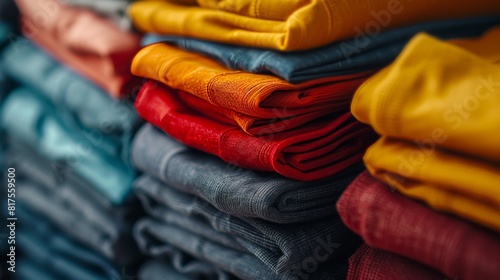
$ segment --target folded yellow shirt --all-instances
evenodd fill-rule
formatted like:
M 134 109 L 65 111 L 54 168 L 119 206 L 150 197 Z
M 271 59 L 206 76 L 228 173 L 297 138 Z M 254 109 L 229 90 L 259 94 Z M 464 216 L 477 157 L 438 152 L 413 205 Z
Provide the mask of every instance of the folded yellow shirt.
M 357 1 L 335 0 L 291 0 L 287 1 L 277 0 L 227 0 L 223 1 L 209 0 L 187 1 L 160 1 L 138 1 L 129 6 L 129 13 L 136 27 L 142 31 L 173 35 L 187 36 L 233 44 L 282 50 L 301 50 L 315 48 L 335 41 L 355 37 L 359 38 L 357 47 L 363 47 L 369 38 L 378 34 L 383 30 L 425 21 L 499 14 L 500 10 L 500 0 L 484 0 L 480 3 L 472 0 L 449 1 L 431 0 L 363 0 Z
M 490 164 L 481 160 L 469 157 L 465 157 L 449 152 L 437 149 L 425 149 L 409 142 L 382 137 L 366 151 L 364 160 L 368 170 L 376 177 L 392 186 L 405 195 L 424 201 L 435 209 L 453 213 L 498 231 L 500 231 L 500 165 Z
M 379 134 L 390 137 L 406 139 L 412 141 L 416 140 L 496 162 L 500 164 L 500 68 L 498 64 L 500 55 L 500 27 L 477 39 L 468 41 L 444 42 L 424 34 L 418 35 L 409 43 L 394 63 L 381 71 L 363 84 L 355 94 L 351 107 L 352 112 L 358 120 L 370 124 Z

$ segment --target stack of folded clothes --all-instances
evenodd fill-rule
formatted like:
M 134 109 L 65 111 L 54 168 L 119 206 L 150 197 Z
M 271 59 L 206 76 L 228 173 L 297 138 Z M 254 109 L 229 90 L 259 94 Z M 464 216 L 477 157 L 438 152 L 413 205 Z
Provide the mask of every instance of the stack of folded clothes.
M 19 222 L 16 247 L 17 253 L 22 255 L 17 264 L 15 279 L 119 279 L 131 273 L 143 259 L 132 235 L 132 226 L 143 212 L 140 204 L 133 192 L 133 183 L 136 173 L 130 162 L 130 146 L 132 138 L 141 121 L 129 98 L 140 80 L 129 72 L 133 55 L 138 51 L 140 37 L 117 26 L 88 9 L 67 6 L 56 1 L 20 1 L 16 1 L 21 17 L 16 23 L 23 34 L 8 33 L 8 42 L 0 52 L 0 84 L 6 77 L 13 85 L 4 93 L 0 106 L 0 125 L 5 153 L 5 166 L 16 169 L 16 216 Z
M 284 4 L 280 1 L 162 1 L 133 2 L 128 10 L 134 25 L 147 34 L 142 41 L 143 48 L 134 58 L 131 69 L 133 74 L 150 80 L 143 85 L 134 102 L 139 114 L 150 123 L 141 128 L 133 141 L 132 160 L 136 167 L 145 173 L 135 181 L 135 190 L 150 217 L 141 219 L 134 227 L 134 235 L 142 252 L 157 258 L 141 268 L 140 275 L 154 279 L 160 273 L 183 273 L 191 278 L 294 279 L 341 279 L 346 277 L 348 258 L 360 245 L 358 238 L 343 226 L 333 205 L 352 179 L 362 171 L 359 165 L 367 147 L 378 138 L 371 129 L 354 119 L 350 111 L 353 96 L 358 87 L 380 69 L 394 60 L 414 35 L 422 30 L 444 39 L 478 36 L 499 22 L 500 3 L 488 0 L 482 6 L 472 1 L 463 1 L 459 4 L 445 4 L 431 1 L 417 2 L 405 1 L 365 1 L 361 4 L 342 1 L 309 1 Z M 363 254 L 382 255 L 380 266 L 393 262 L 416 270 L 424 267 L 409 260 L 364 246 L 350 264 L 366 262 Z M 441 277 L 440 272 L 422 268 L 421 275 Z
M 367 244 L 376 249 L 363 249 L 351 259 L 350 279 L 363 279 L 373 274 L 379 275 L 379 279 L 389 279 L 394 271 L 377 269 L 379 260 L 374 260 L 374 250 L 385 250 L 379 254 L 396 254 L 406 258 L 395 268 L 408 275 L 406 279 L 420 279 L 414 271 L 429 274 L 434 269 L 445 277 L 460 279 L 496 279 L 500 274 L 500 237 L 500 204 L 498 184 L 500 180 L 500 114 L 498 110 L 500 99 L 497 91 L 500 87 L 500 51 L 497 46 L 500 41 L 500 28 L 494 27 L 479 38 L 443 41 L 425 34 L 415 36 L 396 60 L 369 80 L 356 92 L 352 105 L 353 114 L 360 120 L 370 124 L 382 137 L 369 148 L 364 158 L 368 172 L 359 176 L 338 201 L 337 207 L 346 225 L 361 235 Z M 410 266 L 409 259 L 417 262 Z

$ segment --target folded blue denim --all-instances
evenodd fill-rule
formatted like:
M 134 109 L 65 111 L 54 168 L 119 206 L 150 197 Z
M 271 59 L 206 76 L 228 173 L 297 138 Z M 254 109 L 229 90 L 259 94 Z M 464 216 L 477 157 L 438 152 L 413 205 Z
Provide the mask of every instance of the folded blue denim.
M 70 5 L 88 8 L 93 10 L 103 16 L 112 21 L 119 26 L 124 29 L 132 29 L 132 24 L 131 20 L 127 14 L 127 9 L 132 0 L 115 0 L 111 1 L 93 0 L 65 0 L 64 3 Z
M 94 148 L 98 148 L 111 155 L 121 157 L 127 164 L 129 160 L 129 146 L 135 127 L 140 123 L 140 119 L 131 102 L 126 100 L 116 100 L 112 98 L 105 92 L 92 83 L 61 64 L 45 52 L 26 39 L 20 37 L 8 46 L 0 57 L 0 65 L 7 76 L 42 95 L 53 103 L 60 117 L 70 125 L 78 128 L 94 144 Z
M 345 188 L 360 171 L 359 167 L 354 167 L 343 173 L 331 178 L 313 182 L 300 182 L 272 173 L 256 172 L 237 167 L 227 163 L 218 158 L 188 147 L 176 141 L 160 130 L 150 124 L 146 124 L 138 130 L 132 144 L 132 160 L 137 168 L 160 179 L 167 185 L 181 191 L 193 194 L 207 201 L 221 211 L 235 216 L 246 217 L 256 217 L 278 223 L 290 223 L 308 221 L 320 219 L 335 215 L 334 203 Z M 160 187 L 157 195 L 162 196 Z
M 57 191 L 52 191 L 38 182 L 36 177 L 31 178 L 27 178 L 25 174 L 20 174 L 22 167 L 12 164 L 16 169 L 16 179 L 17 199 L 45 219 L 48 220 L 68 235 L 115 263 L 119 265 L 127 265 L 135 262 L 140 256 L 136 246 L 131 235 L 131 228 L 123 221 L 113 220 L 109 217 L 105 217 L 105 213 L 99 213 L 99 209 L 95 208 L 92 201 L 86 201 L 82 198 L 77 196 L 71 197 L 69 193 L 64 193 L 64 189 Z M 102 217 L 95 217 L 95 215 L 102 215 Z
M 99 150 L 99 141 L 94 145 L 79 129 L 62 118 L 51 103 L 35 92 L 26 88 L 17 88 L 11 92 L 0 106 L 0 127 L 14 137 L 25 140 L 27 144 L 52 162 L 52 166 L 60 176 L 64 177 L 66 173 L 73 172 L 80 176 L 104 195 L 114 204 L 124 203 L 132 194 L 132 182 L 134 178 L 134 170 L 117 157 L 113 157 Z
M 138 275 L 138 280 L 163 280 L 167 279 L 180 280 L 224 280 L 237 279 L 237 278 L 210 265 L 194 259 L 189 259 L 190 257 L 179 251 L 172 255 L 176 255 L 171 258 L 173 259 L 160 258 L 154 259 L 143 264 L 139 270 Z M 170 264 L 171 262 L 175 262 L 180 270 Z
M 184 49 L 205 54 L 218 60 L 231 69 L 240 69 L 248 72 L 259 73 L 272 73 L 285 80 L 294 83 L 331 76 L 355 73 L 383 67 L 395 59 L 409 40 L 417 33 L 424 31 L 444 39 L 463 37 L 473 37 L 478 36 L 491 27 L 500 23 L 500 17 L 491 17 L 475 18 L 421 23 L 384 32 L 373 36 L 362 34 L 350 40 L 335 43 L 312 50 L 296 52 L 283 52 L 229 45 L 181 37 L 165 36 L 150 34 L 145 36 L 142 44 L 146 45 L 161 41 L 165 41 L 176 45 Z
M 320 280 L 345 279 L 347 270 L 347 256 L 332 263 L 327 262 L 319 266 L 323 252 L 319 256 L 316 252 L 317 257 L 310 257 L 304 260 L 301 266 L 298 265 L 280 274 L 276 274 L 260 260 L 251 254 L 236 251 L 193 233 L 188 230 L 175 225 L 157 221 L 149 218 L 142 218 L 134 227 L 134 233 L 137 242 L 142 251 L 150 255 L 155 256 L 169 255 L 173 251 L 181 250 L 192 255 L 196 258 L 214 265 L 243 279 L 290 280 L 297 280 L 316 279 Z M 317 244 L 315 248 L 322 249 L 321 244 Z
M 161 182 L 150 176 L 143 176 L 137 180 L 141 181 L 136 191 L 146 211 L 152 216 L 167 224 L 183 229 L 234 251 L 247 252 L 255 256 L 275 273 L 284 273 L 311 256 L 315 248 L 321 244 L 320 239 L 329 244 L 339 244 L 323 261 L 334 260 L 353 250 L 359 243 L 359 239 L 349 230 L 344 226 L 339 217 L 334 217 L 324 220 L 294 224 L 278 224 L 253 218 L 240 218 L 221 212 L 205 201 L 192 195 L 182 192 L 166 186 L 162 186 Z M 161 198 L 154 192 L 148 192 L 149 190 L 163 188 L 164 194 Z M 147 185 L 154 187 L 145 189 L 140 187 Z
M 21 202 L 16 209 L 16 213 L 20 221 L 22 221 L 21 226 L 16 233 L 17 240 L 16 244 L 23 253 L 24 261 L 39 265 L 41 269 L 58 275 L 58 279 L 74 279 L 85 280 L 108 279 L 117 280 L 121 279 L 116 267 L 106 259 L 64 235 L 55 228 L 47 221 Z M 24 267 L 18 266 L 17 270 L 24 270 Z

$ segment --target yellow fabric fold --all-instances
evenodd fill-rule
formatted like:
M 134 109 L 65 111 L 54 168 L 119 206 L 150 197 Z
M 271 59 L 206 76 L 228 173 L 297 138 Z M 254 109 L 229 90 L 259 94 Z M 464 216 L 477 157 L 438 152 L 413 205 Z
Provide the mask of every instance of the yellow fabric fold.
M 465 157 L 441 150 L 431 146 L 419 146 L 413 143 L 383 137 L 367 150 L 364 159 L 368 171 L 380 180 L 385 182 L 407 196 L 424 201 L 435 209 L 455 214 L 496 230 L 500 232 L 500 165 L 492 165 L 475 158 Z
M 500 232 L 500 68 L 498 64 L 500 55 L 500 28 L 494 28 L 479 38 L 444 42 L 425 34 L 420 34 L 413 38 L 394 62 L 365 82 L 356 92 L 351 107 L 352 112 L 358 120 L 369 124 L 383 137 L 369 148 L 364 158 L 368 170 L 379 179 L 387 183 L 405 195 L 425 202 L 433 208 L 460 216 Z
M 353 115 L 359 120 L 370 125 L 381 135 L 413 141 L 417 139 L 435 142 L 438 146 L 500 162 L 500 66 L 496 64 L 500 51 L 500 27 L 480 38 L 447 43 L 425 34 L 417 35 L 407 46 L 394 63 L 381 71 L 367 81 L 359 88 L 354 96 L 351 108 Z
M 375 36 L 383 30 L 425 21 L 499 14 L 500 10 L 500 0 L 484 0 L 479 4 L 473 0 L 450 1 L 428 0 L 364 0 L 356 1 L 334 0 L 293 0 L 284 2 L 280 0 L 227 0 L 223 1 L 207 0 L 198 0 L 197 5 L 193 5 L 194 1 L 138 1 L 129 6 L 129 13 L 136 27 L 142 31 L 173 35 L 187 36 L 233 44 L 282 50 L 301 50 L 314 48 L 336 41 L 357 37 L 361 46 L 371 37 Z

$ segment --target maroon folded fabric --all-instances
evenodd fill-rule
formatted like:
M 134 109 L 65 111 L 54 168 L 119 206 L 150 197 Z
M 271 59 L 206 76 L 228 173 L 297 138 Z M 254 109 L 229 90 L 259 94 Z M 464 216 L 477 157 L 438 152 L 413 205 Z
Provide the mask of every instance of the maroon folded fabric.
M 183 103 L 179 96 L 180 92 L 153 81 L 149 81 L 141 89 L 137 97 L 135 105 L 139 113 L 144 119 L 161 128 L 171 136 L 188 145 L 198 149 L 218 156 L 227 162 L 249 169 L 265 171 L 275 171 L 287 177 L 305 181 L 311 181 L 331 176 L 360 161 L 367 146 L 371 144 L 376 137 L 371 128 L 356 121 L 349 112 L 326 117 L 293 130 L 259 137 L 252 136 L 247 134 L 231 120 L 221 115 L 210 117 L 216 111 L 210 103 L 206 102 L 206 114 L 197 111 Z
M 500 279 L 500 235 L 464 220 L 439 213 L 392 190 L 384 184 L 378 181 L 366 171 L 356 178 L 346 190 L 337 203 L 337 207 L 342 219 L 347 226 L 362 237 L 368 245 L 412 259 L 430 267 L 438 270 L 448 277 L 463 279 Z
M 347 278 L 347 280 L 441 280 L 445 279 L 445 276 L 438 272 L 419 263 L 401 256 L 381 250 L 376 249 L 364 244 L 349 258 L 349 268 Z
M 140 50 L 140 36 L 121 29 L 117 26 L 87 9 L 68 6 L 55 0 L 34 1 L 30 0 L 15 0 L 22 15 L 22 29 L 25 36 L 36 43 L 58 59 L 105 90 L 114 97 L 125 97 L 138 90 L 141 83 L 141 79 L 132 75 L 130 71 L 131 62 L 136 53 Z

